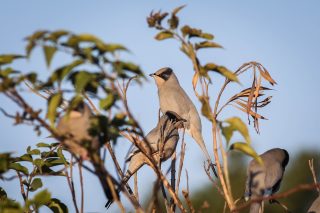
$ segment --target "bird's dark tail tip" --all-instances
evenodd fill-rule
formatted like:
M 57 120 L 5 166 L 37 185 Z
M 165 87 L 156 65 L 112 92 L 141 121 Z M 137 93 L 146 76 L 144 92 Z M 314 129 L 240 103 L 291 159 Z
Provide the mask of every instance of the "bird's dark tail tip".
M 113 202 L 113 200 L 107 200 L 109 201 L 105 204 L 105 208 L 107 208 L 108 209 L 111 205 Z

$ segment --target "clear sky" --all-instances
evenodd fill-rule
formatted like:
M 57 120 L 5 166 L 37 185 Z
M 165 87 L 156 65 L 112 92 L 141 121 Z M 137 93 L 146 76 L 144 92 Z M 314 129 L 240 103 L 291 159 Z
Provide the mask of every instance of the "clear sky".
M 254 61 L 261 62 L 270 72 L 278 84 L 275 88 L 273 101 L 262 113 L 270 120 L 261 122 L 261 135 L 256 135 L 251 126 L 251 134 L 255 148 L 260 153 L 270 148 L 277 147 L 286 148 L 291 155 L 303 148 L 320 150 L 319 97 L 320 88 L 319 79 L 320 22 L 319 1 L 248 1 L 172 1 L 168 0 L 156 1 L 152 0 L 122 1 L 87 1 L 83 0 L 55 1 L 35 1 L 1 0 L 0 53 L 23 53 L 25 44 L 23 38 L 35 31 L 41 29 L 55 30 L 60 29 L 67 29 L 77 33 L 90 33 L 100 37 L 105 41 L 121 43 L 127 46 L 133 54 L 123 56 L 141 65 L 147 74 L 165 66 L 171 66 L 176 73 L 182 86 L 194 101 L 199 110 L 199 105 L 194 96 L 191 83 L 192 67 L 189 61 L 178 49 L 177 43 L 172 41 L 157 42 L 153 38 L 156 32 L 148 27 L 145 20 L 151 10 L 170 10 L 183 4 L 188 5 L 180 14 L 181 22 L 200 28 L 215 35 L 216 41 L 225 47 L 221 50 L 205 51 L 200 56 L 205 61 L 213 61 L 235 71 L 243 62 Z M 151 79 L 143 87 L 133 86 L 129 93 L 129 103 L 136 116 L 146 131 L 154 127 L 157 119 L 158 101 L 155 84 Z M 21 154 L 27 145 L 47 140 L 44 134 L 38 139 L 29 127 L 13 127 L 12 122 L 0 114 L 2 138 L 0 144 L 0 151 L 15 151 Z M 207 178 L 202 169 L 203 158 L 200 151 L 191 138 L 187 138 L 186 167 L 190 174 L 191 193 L 206 182 Z M 103 212 L 105 199 L 96 178 L 85 174 L 85 187 L 86 197 L 85 210 L 89 212 Z M 71 197 L 64 178 L 48 178 L 46 184 L 54 196 L 58 197 L 72 208 Z M 19 62 L 20 69 L 35 70 L 48 74 L 40 51 L 36 51 L 28 65 L 23 67 Z M 140 189 L 144 194 L 149 191 L 154 175 L 147 167 L 140 172 Z M 0 180 L 0 185 L 4 187 L 11 197 L 22 200 L 16 183 L 9 184 Z M 208 147 L 211 151 L 210 124 L 203 118 L 203 134 Z M 16 108 L 0 95 L 0 106 L 12 112 Z M 28 99 L 38 107 L 44 107 L 44 101 L 28 93 Z M 123 140 L 116 148 L 121 159 L 128 147 Z M 226 117 L 243 114 L 235 110 L 229 110 L 222 116 Z M 54 59 L 54 65 L 62 64 L 68 60 L 60 57 Z M 222 78 L 216 75 L 213 82 L 222 82 Z M 212 91 L 216 91 L 217 87 L 213 84 Z M 185 177 L 181 185 L 185 187 Z M 233 95 L 226 92 L 226 97 Z M 116 204 L 111 210 L 116 211 Z

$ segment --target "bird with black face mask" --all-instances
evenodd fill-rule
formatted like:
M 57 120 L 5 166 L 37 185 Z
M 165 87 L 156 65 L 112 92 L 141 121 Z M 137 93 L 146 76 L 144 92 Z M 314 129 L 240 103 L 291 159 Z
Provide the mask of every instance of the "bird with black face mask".
M 57 127 L 57 131 L 59 135 L 65 137 L 64 143 L 69 151 L 76 155 L 78 155 L 84 160 L 89 160 L 88 150 L 94 151 L 98 151 L 99 147 L 99 141 L 98 137 L 92 137 L 88 131 L 91 126 L 91 118 L 93 115 L 91 110 L 87 104 L 80 102 L 70 113 L 66 113 L 59 121 Z
M 280 186 L 284 173 L 286 167 L 289 161 L 289 155 L 287 151 L 283 149 L 277 148 L 269 150 L 264 153 L 260 155 L 263 164 L 261 164 L 257 161 L 255 159 L 251 160 L 247 169 L 247 176 L 245 192 L 245 198 L 246 200 L 258 198 L 264 196 L 269 196 L 273 194 L 279 190 Z M 250 213 L 258 213 L 262 207 L 262 202 L 253 202 L 250 207 Z M 270 200 L 272 201 L 277 202 L 274 200 Z
M 308 213 L 320 213 L 320 196 L 318 196 L 312 204 L 308 210 Z
M 176 76 L 171 68 L 165 67 L 150 75 L 152 77 L 153 77 L 157 86 L 161 112 L 171 111 L 175 112 L 180 116 L 187 121 L 185 124 L 186 131 L 196 142 L 200 147 L 208 161 L 211 163 L 211 159 L 206 148 L 202 135 L 202 127 L 200 118 L 197 110 L 194 104 L 180 85 L 178 80 Z
M 165 161 L 171 157 L 175 150 L 179 140 L 179 136 L 178 129 L 183 127 L 183 122 L 187 121 L 174 112 L 167 111 L 164 115 L 161 116 L 159 121 L 156 127 L 154 128 L 147 134 L 146 139 L 148 144 L 141 144 L 148 154 L 153 156 L 156 161 L 161 157 L 161 162 Z M 150 164 L 149 160 L 137 146 L 131 152 L 125 162 L 129 162 L 129 166 L 121 182 L 122 185 L 126 185 L 128 191 L 132 195 L 132 191 L 127 183 L 131 176 L 139 170 L 142 166 L 146 164 Z M 109 200 L 106 205 L 108 209 L 113 201 Z M 162 140 L 163 148 L 158 147 L 161 145 L 160 140 Z M 162 151 L 161 155 L 159 156 L 161 149 Z

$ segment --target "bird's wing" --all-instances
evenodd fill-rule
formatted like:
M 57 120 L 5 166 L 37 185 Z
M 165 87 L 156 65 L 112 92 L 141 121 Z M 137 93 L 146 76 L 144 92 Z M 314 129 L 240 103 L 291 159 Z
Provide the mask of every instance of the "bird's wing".
M 265 178 L 266 189 L 270 190 L 271 188 L 272 193 L 274 193 L 279 190 L 281 181 L 284 173 L 283 169 L 280 163 L 276 162 L 273 163 L 268 165 L 266 162 L 266 180 Z

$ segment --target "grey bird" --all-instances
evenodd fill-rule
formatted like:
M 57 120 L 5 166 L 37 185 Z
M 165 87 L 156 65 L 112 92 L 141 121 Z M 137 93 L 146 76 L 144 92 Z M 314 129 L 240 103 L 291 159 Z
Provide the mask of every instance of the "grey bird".
M 286 167 L 289 161 L 289 154 L 285 149 L 276 148 L 269 150 L 262 154 L 260 156 L 264 164 L 260 164 L 254 159 L 250 161 L 247 171 L 247 176 L 245 192 L 245 198 L 246 200 L 258 198 L 262 196 L 269 196 L 273 194 L 279 190 L 280 186 L 284 173 Z M 262 202 L 253 202 L 250 207 L 250 213 L 258 213 L 262 207 Z M 271 203 L 278 202 L 274 200 L 270 200 Z
M 91 118 L 93 115 L 91 110 L 87 104 L 80 102 L 69 114 L 65 114 L 58 122 L 57 126 L 57 130 L 58 134 L 65 138 L 64 143 L 67 149 L 73 153 L 73 154 L 78 155 L 84 160 L 89 160 L 89 155 L 88 150 L 94 151 L 98 151 L 99 147 L 99 141 L 98 137 L 92 137 L 88 131 L 91 126 Z
M 146 137 L 146 142 L 150 145 L 142 144 L 143 148 L 147 151 L 148 154 L 152 154 L 155 160 L 158 161 L 160 153 L 160 157 L 161 162 L 165 161 L 171 157 L 175 150 L 179 139 L 179 134 L 178 129 L 183 128 L 183 124 L 186 120 L 182 118 L 174 112 L 168 111 L 163 115 L 161 116 L 159 121 L 156 127 L 149 132 Z M 132 195 L 132 191 L 127 183 L 131 176 L 135 173 L 144 165 L 149 163 L 148 159 L 138 147 L 135 147 L 130 153 L 126 160 L 129 164 L 128 168 L 121 182 L 122 185 L 126 185 L 128 191 Z M 113 200 L 109 200 L 106 205 L 107 209 L 112 204 Z M 163 147 L 160 149 L 161 139 L 162 141 Z M 159 152 L 162 150 L 162 153 Z
M 308 210 L 308 213 L 320 213 L 320 196 L 318 196 L 312 204 Z
M 194 104 L 180 85 L 178 80 L 176 76 L 171 68 L 166 67 L 161 69 L 150 75 L 152 77 L 153 77 L 157 86 L 161 112 L 171 111 L 175 112 L 180 116 L 187 121 L 185 124 L 186 131 L 196 142 L 200 147 L 208 161 L 211 162 L 210 157 L 206 148 L 202 135 L 202 127 L 200 118 L 197 110 Z

